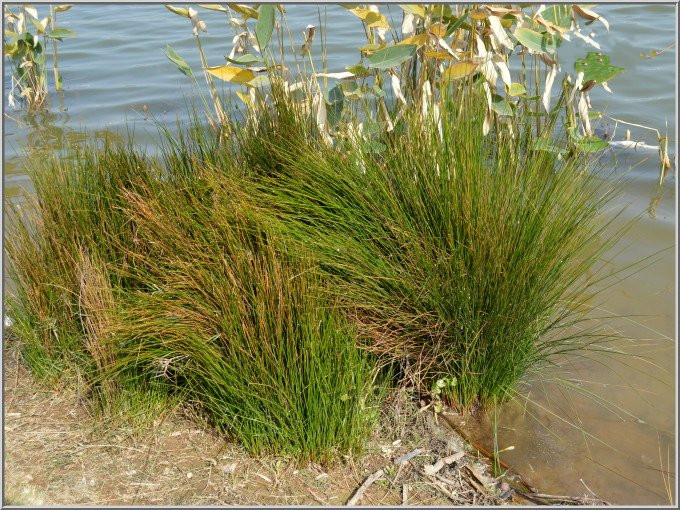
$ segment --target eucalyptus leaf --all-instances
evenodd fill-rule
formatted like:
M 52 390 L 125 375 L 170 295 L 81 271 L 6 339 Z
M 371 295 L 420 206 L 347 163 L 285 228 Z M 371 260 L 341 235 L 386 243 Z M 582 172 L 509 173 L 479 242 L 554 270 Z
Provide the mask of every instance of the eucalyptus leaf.
M 400 45 L 396 46 L 392 46 L 376 51 L 372 56 L 368 58 L 368 64 L 369 68 L 384 69 L 388 69 L 399 65 L 413 57 L 416 53 L 417 47 L 416 45 Z

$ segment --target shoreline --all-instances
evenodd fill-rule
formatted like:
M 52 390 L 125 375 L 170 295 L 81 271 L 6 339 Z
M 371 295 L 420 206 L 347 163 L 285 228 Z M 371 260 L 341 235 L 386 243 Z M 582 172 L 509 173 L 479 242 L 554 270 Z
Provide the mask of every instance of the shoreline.
M 446 506 L 454 505 L 610 504 L 597 499 L 542 494 L 529 485 L 523 486 L 520 477 L 493 478 L 488 453 L 468 439 L 446 412 L 441 414 L 442 420 L 435 420 L 432 413 L 420 412 L 414 403 L 403 405 L 403 398 L 391 398 L 384 408 L 395 416 L 383 415 L 363 454 L 356 457 L 345 456 L 328 466 L 295 464 L 279 457 L 252 457 L 237 445 L 191 419 L 181 411 L 155 421 L 147 430 L 134 430 L 125 424 L 97 426 L 98 417 L 91 414 L 78 388 L 72 385 L 52 389 L 37 381 L 22 362 L 16 344 L 4 347 L 5 375 L 6 504 L 41 505 L 69 504 L 114 505 L 145 504 L 295 504 L 343 506 L 358 496 L 357 504 L 420 505 Z

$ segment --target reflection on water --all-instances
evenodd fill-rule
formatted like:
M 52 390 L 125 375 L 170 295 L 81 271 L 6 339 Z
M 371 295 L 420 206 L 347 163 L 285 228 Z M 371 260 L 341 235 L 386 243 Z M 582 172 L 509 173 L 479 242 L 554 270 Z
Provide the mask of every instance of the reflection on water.
M 617 166 L 630 177 L 616 206 L 625 208 L 622 219 L 640 218 L 625 239 L 630 248 L 613 254 L 607 264 L 618 269 L 656 253 L 653 264 L 641 264 L 636 272 L 597 297 L 601 314 L 627 317 L 609 321 L 624 339 L 614 346 L 632 354 L 627 357 L 577 359 L 569 366 L 543 374 L 547 381 L 559 377 L 570 380 L 571 390 L 562 384 L 533 381 L 527 393 L 530 402 L 515 402 L 503 407 L 499 427 L 499 447 L 516 446 L 501 455 L 544 492 L 593 495 L 619 503 L 667 504 L 663 481 L 670 446 L 670 467 L 675 465 L 675 282 L 674 256 L 676 177 L 673 171 L 659 188 L 658 156 L 654 152 L 614 151 Z M 89 140 L 121 139 L 129 125 L 138 144 L 151 144 L 156 132 L 146 116 L 170 123 L 186 119 L 186 99 L 194 96 L 189 83 L 161 53 L 168 43 L 196 70 L 200 65 L 191 32 L 184 20 L 159 5 L 79 5 L 61 15 L 61 25 L 79 33 L 60 46 L 60 66 L 64 81 L 64 93 L 53 95 L 47 111 L 32 115 L 9 112 L 5 124 L 4 198 L 19 201 L 22 189 L 32 191 L 24 166 L 17 157 L 23 149 L 36 158 L 56 153 L 63 157 Z M 595 88 L 590 95 L 596 108 L 615 118 L 664 130 L 667 122 L 671 144 L 675 146 L 675 47 L 650 60 L 637 55 L 668 47 L 676 38 L 674 5 L 601 5 L 598 10 L 610 21 L 611 33 L 594 24 L 602 51 L 627 71 L 610 84 L 613 94 Z M 358 62 L 358 52 L 348 41 L 359 41 L 364 36 L 359 22 L 336 6 L 328 6 L 328 60 L 331 73 Z M 221 13 L 207 11 L 202 15 L 209 28 L 203 39 L 210 62 L 220 62 L 230 49 L 231 34 Z M 316 5 L 289 5 L 290 29 L 300 46 L 305 25 L 318 22 Z M 576 40 L 560 49 L 564 72 L 572 71 L 572 63 L 589 49 Z M 655 134 L 631 126 L 632 139 L 658 145 Z M 615 139 L 622 140 L 627 126 L 620 125 Z M 483 417 L 478 433 L 491 430 Z M 489 450 L 492 444 L 488 434 L 481 438 Z M 602 397 L 585 396 L 586 391 Z M 393 17 L 399 9 L 391 6 Z
M 13 112 L 5 117 L 12 122 L 11 128 L 21 132 L 24 138 L 24 142 L 21 147 L 8 147 L 4 148 L 23 155 L 3 162 L 4 198 L 13 203 L 23 202 L 22 195 L 27 192 L 31 193 L 33 188 L 28 175 L 28 169 L 33 161 L 56 157 L 61 159 L 68 158 L 76 151 L 85 145 L 100 144 L 108 142 L 122 142 L 124 137 L 120 132 L 107 130 L 79 131 L 73 128 L 68 114 L 63 107 L 63 102 L 58 112 L 54 112 L 49 109 L 25 112 Z

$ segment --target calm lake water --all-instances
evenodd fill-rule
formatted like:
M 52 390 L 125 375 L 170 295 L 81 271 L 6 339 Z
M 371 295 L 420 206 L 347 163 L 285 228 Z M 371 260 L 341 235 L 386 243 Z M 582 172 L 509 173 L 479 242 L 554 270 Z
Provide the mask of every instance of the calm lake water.
M 667 504 L 663 471 L 671 470 L 671 485 L 675 485 L 675 376 L 676 370 L 675 285 L 676 171 L 659 187 L 656 151 L 616 151 L 610 162 L 631 178 L 616 206 L 625 207 L 624 218 L 641 217 L 626 238 L 627 250 L 614 252 L 607 262 L 613 270 L 655 253 L 654 264 L 640 266 L 637 272 L 598 296 L 601 315 L 623 315 L 628 318 L 610 320 L 610 324 L 628 339 L 617 346 L 646 359 L 576 360 L 565 372 L 545 374 L 547 380 L 558 375 L 570 379 L 580 392 L 541 381 L 532 382 L 528 403 L 511 403 L 502 410 L 499 427 L 499 448 L 515 447 L 502 457 L 546 493 L 597 496 L 618 503 Z M 78 31 L 76 38 L 65 40 L 59 47 L 60 67 L 64 82 L 64 93 L 53 94 L 47 113 L 31 116 L 8 110 L 4 122 L 4 197 L 21 201 L 22 189 L 32 189 L 17 159 L 23 149 L 52 151 L 64 144 L 74 147 L 89 138 L 133 133 L 138 143 L 152 147 L 156 130 L 142 111 L 170 124 L 186 118 L 186 104 L 196 97 L 190 83 L 161 53 L 168 43 L 197 71 L 201 68 L 189 22 L 156 5 L 79 5 L 59 15 L 59 25 Z M 677 11 L 674 5 L 602 5 L 597 10 L 610 21 L 611 34 L 598 24 L 590 27 L 612 63 L 628 70 L 610 83 L 613 95 L 599 88 L 591 93 L 594 107 L 618 119 L 666 130 L 674 148 L 676 139 L 676 47 L 650 60 L 638 55 L 664 49 L 675 43 Z M 330 29 L 327 35 L 329 71 L 340 71 L 359 60 L 357 47 L 364 36 L 360 21 L 335 6 L 288 5 L 288 19 L 297 46 L 301 44 L 304 27 L 325 18 Z M 223 13 L 202 11 L 209 32 L 202 37 L 211 65 L 220 65 L 231 50 L 232 32 Z M 577 39 L 560 48 L 563 71 L 572 70 L 572 62 L 590 49 Z M 658 146 L 655 133 L 630 126 L 632 138 Z M 614 138 L 623 140 L 627 127 L 619 124 Z M 388 10 L 400 22 L 401 10 L 394 5 Z M 9 81 L 5 67 L 5 106 Z M 490 442 L 488 434 L 480 433 L 481 441 Z M 611 133 L 614 123 L 601 126 Z M 37 6 L 42 17 L 47 7 Z

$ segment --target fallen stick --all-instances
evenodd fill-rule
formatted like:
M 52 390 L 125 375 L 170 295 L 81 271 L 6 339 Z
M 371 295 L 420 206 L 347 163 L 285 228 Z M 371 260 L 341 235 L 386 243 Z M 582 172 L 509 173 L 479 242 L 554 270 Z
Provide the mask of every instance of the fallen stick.
M 431 465 L 425 465 L 423 468 L 424 474 L 427 476 L 432 476 L 438 472 L 446 465 L 448 465 L 458 461 L 465 456 L 465 452 L 461 451 L 449 456 L 439 459 L 435 464 Z
M 308 487 L 307 488 L 307 489 L 313 498 L 319 503 L 323 505 L 327 505 L 328 503 L 329 502 L 325 501 L 317 494 Z
M 520 496 L 528 500 L 543 504 L 568 503 L 579 505 L 587 505 L 600 504 L 609 507 L 610 503 L 599 498 L 583 497 L 578 497 L 555 495 L 536 493 L 524 493 L 520 491 L 516 491 Z
M 499 458 L 498 458 L 489 452 L 480 445 L 472 440 L 452 418 L 448 414 L 444 413 L 442 415 L 444 419 L 452 429 L 456 432 L 467 442 L 479 452 L 492 461 L 497 461 L 500 466 L 507 471 L 513 473 L 518 479 L 521 484 L 532 493 L 536 493 L 539 491 L 530 484 L 527 481 L 518 471 Z
M 348 501 L 346 505 L 349 506 L 355 506 L 361 499 L 368 488 L 376 481 L 381 478 L 384 474 L 383 468 L 379 470 L 369 476 Z
M 467 481 L 481 494 L 484 495 L 488 494 L 488 490 L 483 480 L 480 476 L 470 465 L 466 466 L 467 471 L 471 476 L 466 477 Z
M 394 464 L 400 464 L 404 462 L 406 462 L 417 456 L 422 454 L 425 451 L 421 448 L 418 448 L 406 454 L 396 458 L 393 461 Z
M 455 503 L 461 502 L 456 493 L 451 492 L 440 482 L 436 480 L 432 480 L 430 484 L 438 490 L 450 500 Z

